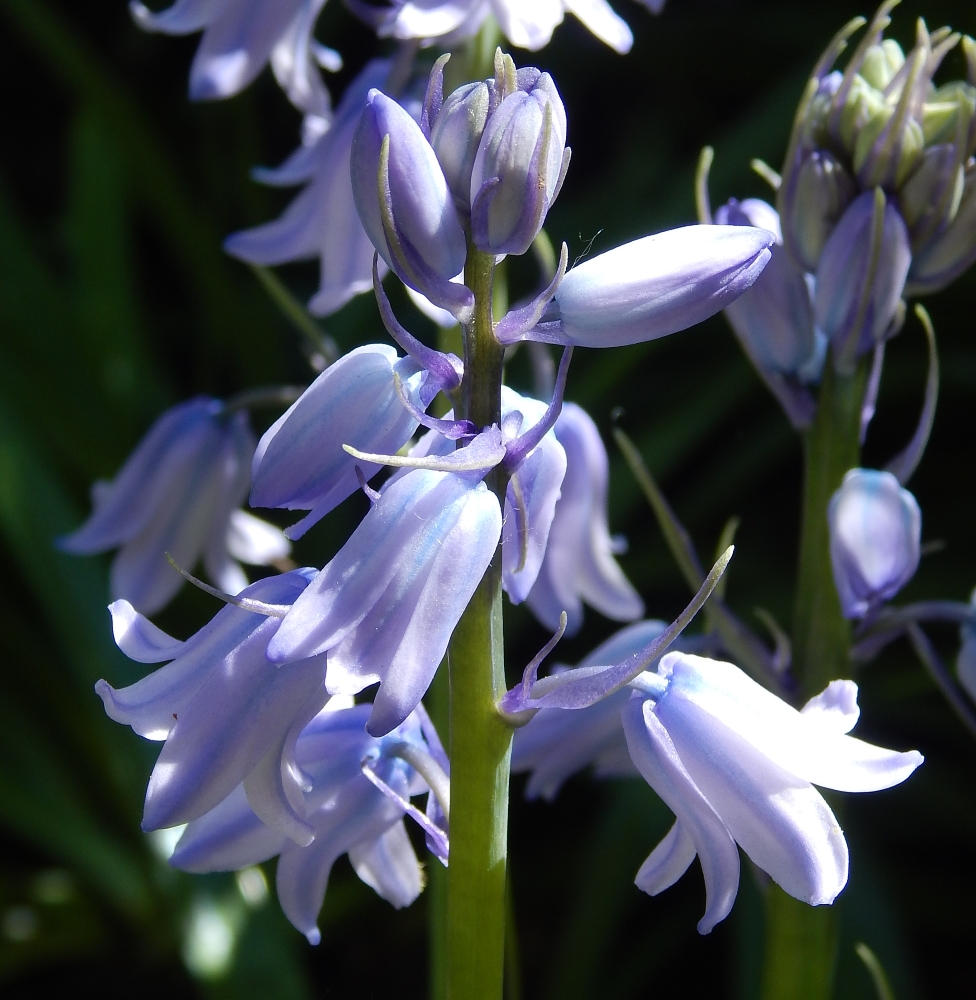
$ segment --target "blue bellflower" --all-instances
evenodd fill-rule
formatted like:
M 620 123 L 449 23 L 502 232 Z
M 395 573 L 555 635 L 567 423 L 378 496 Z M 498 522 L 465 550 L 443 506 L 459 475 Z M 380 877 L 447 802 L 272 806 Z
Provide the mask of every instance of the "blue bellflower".
M 130 10 L 136 23 L 145 30 L 175 35 L 205 32 L 190 68 L 190 99 L 206 100 L 230 97 L 247 87 L 269 62 L 278 82 L 294 105 L 306 113 L 326 120 L 330 113 L 330 99 L 318 70 L 319 66 L 334 71 L 342 67 L 339 54 L 320 45 L 312 38 L 315 22 L 326 0 L 178 0 L 163 12 L 153 13 L 139 0 L 130 0 Z
M 739 859 L 736 844 L 787 893 L 812 905 L 830 904 L 848 882 L 848 844 L 833 813 L 814 785 L 850 792 L 877 791 L 902 782 L 923 762 L 918 751 L 892 752 L 846 735 L 857 722 L 856 685 L 850 681 L 834 681 L 799 712 L 759 685 L 732 664 L 680 653 L 662 656 L 656 675 L 648 674 L 647 693 L 635 692 L 623 709 L 622 720 L 631 755 L 640 772 L 676 815 L 675 825 L 643 864 L 635 880 L 638 887 L 653 895 L 674 884 L 698 855 L 706 883 L 706 912 L 698 926 L 706 934 L 731 910 L 738 887 Z
M 306 781 L 302 803 L 315 838 L 303 846 L 261 821 L 250 806 L 244 787 L 239 784 L 222 802 L 187 826 L 170 861 L 175 868 L 196 873 L 233 870 L 264 862 L 278 854 L 277 883 L 278 898 L 287 919 L 315 945 L 322 939 L 317 924 L 333 863 L 345 852 L 358 876 L 397 908 L 410 905 L 424 888 L 422 871 L 402 821 L 409 798 L 427 790 L 417 773 L 401 759 L 383 754 L 386 747 L 406 742 L 423 750 L 427 747 L 415 714 L 381 741 L 367 735 L 364 726 L 370 707 L 366 705 L 335 709 L 330 703 L 303 729 L 296 742 L 295 761 Z M 400 801 L 381 790 L 363 774 L 364 763 Z
M 609 534 L 607 509 L 609 485 L 609 461 L 599 431 L 589 415 L 575 403 L 565 403 L 555 425 L 554 434 L 566 453 L 566 470 L 537 579 L 527 597 L 528 605 L 543 625 L 555 631 L 563 610 L 568 616 L 567 634 L 575 634 L 582 625 L 584 601 L 614 621 L 628 621 L 642 617 L 644 604 L 613 557 L 619 546 Z
M 373 735 L 383 735 L 402 723 L 422 699 L 446 650 L 450 636 L 488 566 L 498 544 L 502 525 L 498 501 L 482 482 L 471 476 L 415 468 L 385 490 L 341 550 L 315 578 L 282 621 L 268 649 L 272 662 L 286 664 L 328 652 L 327 688 L 331 694 L 354 694 L 379 681 L 367 729 Z
M 913 495 L 901 486 L 897 478 L 889 472 L 853 468 L 846 474 L 841 487 L 831 498 L 828 508 L 831 559 L 835 583 L 845 618 L 861 618 L 876 612 L 883 603 L 893 597 L 914 575 L 920 560 L 921 512 Z
M 234 594 L 248 583 L 234 556 L 255 564 L 269 564 L 288 555 L 290 545 L 277 529 L 237 509 L 246 497 L 254 442 L 245 412 L 224 413 L 223 403 L 201 396 L 170 409 L 155 422 L 111 483 L 97 482 L 92 490 L 93 512 L 83 526 L 57 542 L 62 551 L 83 555 L 119 548 L 111 567 L 110 587 L 113 598 L 126 600 L 147 615 L 164 607 L 184 583 L 165 557 L 169 554 L 179 566 L 190 570 L 202 556 L 208 577 L 225 592 Z

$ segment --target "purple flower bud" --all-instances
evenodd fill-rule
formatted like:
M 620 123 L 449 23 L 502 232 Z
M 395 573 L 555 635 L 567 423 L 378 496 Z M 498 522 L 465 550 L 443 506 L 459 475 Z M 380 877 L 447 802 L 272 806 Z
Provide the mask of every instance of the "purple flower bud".
M 358 460 L 343 450 L 344 443 L 371 453 L 394 454 L 412 437 L 418 422 L 401 403 L 395 390 L 394 373 L 401 375 L 404 391 L 415 405 L 420 405 L 417 389 L 421 377 L 410 359 L 398 359 L 395 349 L 385 345 L 367 345 L 351 351 L 321 373 L 296 402 L 264 433 L 254 455 L 250 501 L 252 506 L 310 510 L 310 514 L 287 530 L 290 537 L 297 538 L 359 488 L 357 465 L 368 481 L 382 467 Z
M 252 525 L 243 519 L 232 524 L 233 513 L 246 497 L 250 463 L 255 447 L 245 411 L 225 415 L 221 402 L 202 396 L 173 408 L 158 418 L 111 483 L 96 483 L 92 491 L 94 511 L 83 526 L 58 541 L 61 550 L 82 556 L 119 548 L 111 569 L 112 598 L 123 598 L 148 615 L 164 607 L 180 588 L 184 580 L 166 559 L 168 552 L 181 568 L 192 569 L 202 555 L 208 577 L 226 592 L 238 593 L 248 582 L 229 551 L 229 544 L 238 540 L 237 552 L 248 551 Z M 268 562 L 287 551 L 287 543 L 271 525 L 260 526 L 278 539 L 278 547 L 257 546 L 267 550 Z
M 854 468 L 847 473 L 839 490 L 832 496 L 828 508 L 831 558 L 835 582 L 844 615 L 848 618 L 861 618 L 874 611 L 898 592 L 914 575 L 920 559 L 921 513 L 914 496 L 902 487 L 892 473 Z
M 964 186 L 964 171 L 953 144 L 940 144 L 926 149 L 919 166 L 898 194 L 898 205 L 910 233 L 913 255 L 922 252 L 931 239 L 951 222 L 959 208 Z
M 475 160 L 490 110 L 491 96 L 488 82 L 476 82 L 461 87 L 446 98 L 431 127 L 430 141 L 444 174 L 459 212 L 466 216 L 470 213 L 471 178 Z
M 775 237 L 766 230 L 741 226 L 700 226 L 683 227 L 633 241 L 572 267 L 557 290 L 552 308 L 545 317 L 557 342 L 593 347 L 614 347 L 650 340 L 693 326 L 721 310 L 753 284 L 769 260 Z
M 273 662 L 284 664 L 328 651 L 327 686 L 331 694 L 353 694 L 380 680 L 367 730 L 374 735 L 386 733 L 402 722 L 419 703 L 439 665 L 453 630 L 495 553 L 502 528 L 498 501 L 485 485 L 451 473 L 412 470 L 384 492 L 334 559 L 322 570 L 282 622 L 268 652 Z
M 354 200 L 364 227 L 379 255 L 404 282 L 445 308 L 474 304 L 470 292 L 461 285 L 451 285 L 451 280 L 463 270 L 466 256 L 466 242 L 445 177 L 434 152 L 417 123 L 399 104 L 376 89 L 370 91 L 352 143 L 351 171 Z
M 568 160 L 566 146 L 566 118 L 561 99 L 550 76 L 533 70 L 531 74 L 520 71 L 517 91 L 508 94 L 490 116 L 479 146 L 471 174 L 471 216 L 473 241 L 480 250 L 487 252 L 521 254 L 526 252 L 542 226 L 546 215 L 560 188 Z
M 885 338 L 897 313 L 911 262 L 911 252 L 905 223 L 894 205 L 876 189 L 860 195 L 849 207 L 827 241 L 817 269 L 814 314 L 816 325 L 827 337 L 833 348 L 835 363 L 846 369 L 853 366 L 855 358 L 871 350 Z
M 773 207 L 758 199 L 749 199 L 740 203 L 733 200 L 715 212 L 716 223 L 759 227 L 771 232 L 777 241 L 770 249 L 771 259 L 751 288 L 726 307 L 726 315 L 747 354 L 761 373 L 791 377 L 804 384 L 819 379 L 825 353 L 825 342 L 814 330 L 810 287 L 806 276 L 794 266 L 783 246 L 779 230 L 779 218 Z
M 824 247 L 831 232 L 856 194 L 856 188 L 853 180 L 836 157 L 826 150 L 813 150 L 806 154 L 795 171 L 784 180 L 783 242 L 799 266 L 810 272 L 816 271 Z

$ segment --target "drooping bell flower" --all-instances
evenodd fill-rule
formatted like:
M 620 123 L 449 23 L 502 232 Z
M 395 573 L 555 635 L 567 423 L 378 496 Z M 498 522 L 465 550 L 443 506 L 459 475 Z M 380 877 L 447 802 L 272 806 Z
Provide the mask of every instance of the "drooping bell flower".
M 405 802 L 428 787 L 404 760 L 383 752 L 396 743 L 407 743 L 423 751 L 427 748 L 415 715 L 382 740 L 371 738 L 364 729 L 370 706 L 362 705 L 335 710 L 328 704 L 303 730 L 296 740 L 295 760 L 308 784 L 302 794 L 303 808 L 315 838 L 301 846 L 262 822 L 251 808 L 243 786 L 238 786 L 216 807 L 187 826 L 170 861 L 175 868 L 194 873 L 235 870 L 279 856 L 277 875 L 278 899 L 287 918 L 315 945 L 322 939 L 317 924 L 333 863 L 345 852 L 358 876 L 397 908 L 412 904 L 423 888 L 422 870 L 403 824 Z M 369 781 L 363 772 L 364 761 L 389 790 L 399 797 L 400 803 Z
M 367 728 L 372 735 L 383 735 L 402 723 L 423 697 L 446 650 L 452 632 L 486 570 L 499 541 L 502 519 L 497 499 L 478 478 L 416 468 L 384 490 L 362 522 L 331 562 L 320 572 L 282 621 L 268 649 L 272 662 L 285 664 L 328 653 L 327 689 L 333 694 L 354 694 L 380 681 Z
M 527 603 L 542 624 L 555 631 L 561 614 L 564 610 L 568 617 L 567 633 L 572 635 L 582 626 L 583 601 L 615 621 L 630 621 L 643 615 L 644 604 L 613 558 L 619 549 L 609 534 L 607 509 L 609 485 L 609 462 L 599 431 L 590 416 L 576 404 L 565 402 L 555 425 L 555 436 L 566 452 L 566 470 L 545 549 L 545 555 L 535 583 L 527 598 Z
M 164 11 L 153 13 L 139 0 L 130 0 L 130 10 L 136 23 L 145 30 L 175 35 L 189 34 L 202 30 L 204 34 L 191 67 L 189 91 L 192 100 L 212 100 L 233 96 L 249 85 L 269 62 L 280 85 L 294 105 L 306 113 L 327 119 L 330 112 L 330 98 L 319 73 L 319 66 L 334 71 L 342 67 L 339 54 L 318 44 L 312 36 L 316 20 L 326 0 L 177 0 Z
M 706 884 L 706 911 L 697 928 L 707 934 L 732 908 L 739 881 L 738 845 L 789 894 L 812 905 L 830 904 L 845 886 L 848 875 L 848 846 L 835 816 L 814 785 L 850 792 L 877 791 L 903 782 L 923 761 L 917 750 L 903 753 L 886 750 L 847 735 L 858 719 L 855 683 L 836 680 L 798 712 L 731 664 L 680 653 L 668 653 L 623 708 L 623 724 L 632 759 L 643 776 L 676 815 L 675 825 L 643 864 L 635 880 L 638 887 L 653 895 L 671 886 L 698 856 Z
M 263 435 L 254 454 L 250 502 L 252 506 L 310 510 L 310 514 L 286 531 L 290 537 L 297 538 L 359 488 L 357 466 L 366 480 L 376 474 L 381 466 L 354 459 L 342 446 L 347 444 L 369 452 L 396 453 L 410 438 L 418 426 L 416 418 L 401 404 L 394 380 L 399 377 L 402 391 L 419 407 L 422 375 L 410 359 L 401 359 L 391 346 L 376 344 L 355 348 L 323 371 L 300 397 Z
M 133 684 L 118 690 L 102 680 L 95 686 L 109 716 L 148 739 L 165 741 L 147 787 L 143 829 L 154 830 L 189 822 L 212 810 L 243 781 L 252 808 L 267 822 L 298 842 L 308 843 L 313 833 L 294 804 L 302 780 L 293 760 L 295 738 L 325 702 L 325 657 L 318 654 L 279 666 L 267 660 L 267 646 L 283 620 L 282 616 L 314 578 L 315 570 L 303 569 L 257 581 L 237 598 L 242 606 L 226 606 L 202 629 L 182 644 L 161 631 L 122 600 L 111 606 L 116 640 L 122 651 L 139 662 L 170 662 Z
M 61 550 L 82 556 L 118 548 L 109 579 L 113 598 L 126 600 L 148 615 L 164 607 L 184 583 L 182 577 L 167 561 L 167 553 L 180 567 L 190 570 L 202 556 L 207 574 L 214 584 L 232 595 L 247 585 L 247 578 L 232 556 L 267 565 L 289 554 L 288 542 L 276 528 L 237 510 L 247 495 L 250 463 L 255 447 L 246 412 L 226 413 L 222 402 L 204 396 L 174 407 L 157 419 L 111 483 L 97 482 L 92 490 L 93 512 L 83 526 L 58 540 Z
M 855 619 L 871 614 L 900 590 L 914 575 L 920 560 L 921 512 L 913 495 L 901 486 L 897 478 L 889 472 L 853 468 L 846 474 L 841 487 L 831 498 L 828 508 L 831 559 L 835 583 L 845 617 Z

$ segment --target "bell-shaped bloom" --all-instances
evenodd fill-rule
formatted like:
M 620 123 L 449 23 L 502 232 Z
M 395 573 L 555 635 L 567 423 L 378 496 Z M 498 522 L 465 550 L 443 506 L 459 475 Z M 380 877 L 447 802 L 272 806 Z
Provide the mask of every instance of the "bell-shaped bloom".
M 820 375 L 825 355 L 826 341 L 814 328 L 810 283 L 805 275 L 793 265 L 782 244 L 778 214 L 769 204 L 758 199 L 748 199 L 740 203 L 733 200 L 716 212 L 716 222 L 720 224 L 744 225 L 767 229 L 777 240 L 770 248 L 771 259 L 753 285 L 726 308 L 726 314 L 747 355 L 761 373 L 783 376 L 804 383 L 816 381 Z
M 831 559 L 835 583 L 845 618 L 861 618 L 872 613 L 899 591 L 914 575 L 920 560 L 921 512 L 913 495 L 901 486 L 896 477 L 888 472 L 853 468 L 847 473 L 841 486 L 832 496 L 828 508 Z
M 614 621 L 629 621 L 641 617 L 645 606 L 613 557 L 616 546 L 609 532 L 607 515 L 609 466 L 608 457 L 597 427 L 583 409 L 572 403 L 565 403 L 555 426 L 555 435 L 565 451 L 567 466 L 538 577 L 527 598 L 528 605 L 543 625 L 555 631 L 563 610 L 568 616 L 567 635 L 575 634 L 582 625 L 584 601 Z
M 592 34 L 620 53 L 629 52 L 634 39 L 629 28 L 605 0 L 444 0 L 438 3 L 427 0 L 395 0 L 390 9 L 379 13 L 361 0 L 355 0 L 350 6 L 376 25 L 379 35 L 402 39 L 417 38 L 426 43 L 449 47 L 475 35 L 488 16 L 494 15 L 507 39 L 515 46 L 535 51 L 547 45 L 555 28 L 562 22 L 566 11 L 575 15 Z M 647 7 L 656 14 L 663 5 L 663 0 L 640 0 Z
M 384 744 L 401 741 L 425 747 L 419 724 L 413 716 L 382 742 L 367 735 L 363 726 L 370 710 L 367 704 L 333 711 L 328 704 L 303 730 L 296 740 L 295 760 L 307 782 L 302 802 L 315 838 L 303 847 L 261 821 L 249 805 L 244 786 L 238 785 L 222 802 L 187 826 L 170 861 L 175 868 L 194 873 L 235 870 L 280 856 L 277 869 L 277 894 L 286 917 L 315 945 L 322 939 L 316 923 L 333 863 L 345 852 L 360 878 L 397 908 L 411 905 L 423 888 L 422 871 L 403 824 L 404 806 L 380 790 L 362 774 L 363 761 L 403 801 L 427 789 L 412 768 L 399 758 L 383 756 Z
M 301 111 L 326 119 L 330 111 L 330 100 L 316 64 L 336 70 L 342 65 L 338 55 L 315 42 L 312 35 L 316 19 L 326 0 L 178 0 L 163 12 L 153 13 L 139 0 L 130 0 L 130 10 L 136 23 L 145 30 L 180 35 L 205 31 L 190 70 L 190 98 L 197 100 L 219 99 L 232 96 L 247 87 L 270 61 L 276 77 L 290 99 Z
M 111 606 L 117 644 L 126 654 L 140 662 L 172 661 L 128 687 L 117 690 L 102 680 L 95 686 L 108 715 L 146 738 L 165 742 L 149 781 L 142 828 L 152 830 L 189 822 L 214 808 L 243 781 L 253 809 L 283 833 L 306 844 L 313 834 L 294 805 L 301 786 L 300 772 L 293 760 L 296 735 L 324 704 L 325 657 L 320 655 L 277 666 L 266 659 L 267 645 L 283 621 L 281 616 L 305 589 L 316 571 L 303 569 L 258 581 L 244 591 L 239 599 L 253 607 L 226 606 L 207 625 L 183 644 L 162 632 L 121 600 Z M 270 605 L 274 615 L 253 610 Z
M 332 561 L 320 572 L 284 618 L 268 649 L 272 661 L 285 664 L 328 652 L 327 688 L 331 694 L 354 694 L 380 681 L 367 728 L 372 735 L 383 735 L 402 723 L 423 697 L 446 650 L 452 632 L 491 561 L 501 533 L 501 513 L 497 500 L 482 482 L 451 473 L 415 469 L 384 491 L 362 522 Z
M 250 502 L 252 506 L 310 510 L 310 514 L 287 530 L 290 537 L 297 538 L 359 488 L 357 466 L 368 480 L 380 469 L 379 465 L 359 461 L 343 450 L 344 443 L 370 453 L 395 454 L 410 438 L 418 426 L 415 417 L 402 405 L 396 391 L 394 376 L 402 378 L 403 391 L 419 406 L 418 385 L 421 377 L 411 359 L 399 359 L 393 347 L 378 344 L 364 346 L 349 352 L 320 374 L 302 395 L 263 435 L 254 454 Z
M 168 563 L 167 554 L 180 566 L 191 570 L 202 556 L 208 577 L 225 592 L 238 593 L 248 582 L 232 554 L 267 564 L 288 554 L 288 543 L 274 527 L 236 511 L 246 496 L 254 442 L 245 411 L 227 414 L 219 401 L 204 396 L 171 408 L 156 421 L 111 483 L 97 482 L 92 490 L 93 512 L 83 526 L 58 541 L 60 549 L 80 556 L 119 548 L 112 565 L 110 583 L 113 599 L 125 599 L 145 614 L 152 614 L 167 604 L 184 582 L 179 573 Z
M 652 697 L 636 692 L 622 710 L 623 724 L 631 757 L 642 775 L 675 814 L 675 825 L 640 868 L 635 884 L 654 895 L 675 883 L 698 855 L 706 884 L 706 912 L 697 927 L 706 934 L 731 910 L 738 887 L 739 861 L 736 844 L 787 893 L 811 905 L 830 904 L 844 887 L 848 876 L 848 846 L 835 816 L 814 785 L 850 792 L 876 791 L 903 782 L 923 761 L 918 751 L 892 752 L 846 735 L 858 720 L 855 683 L 837 680 L 798 712 L 731 664 L 680 653 L 668 653 L 659 662 L 657 675 L 648 675 L 660 688 Z
M 594 775 L 601 778 L 633 775 L 637 773 L 628 752 L 621 722 L 621 710 L 630 698 L 630 691 L 625 688 L 582 710 L 540 709 L 525 726 L 515 730 L 511 766 L 513 773 L 532 772 L 525 790 L 526 798 L 533 799 L 540 797 L 552 801 L 565 781 L 573 774 L 592 765 Z M 647 620 L 628 625 L 596 648 L 576 666 L 582 668 L 620 662 L 639 652 L 666 629 L 666 623 L 658 620 Z
M 630 242 L 575 266 L 566 274 L 543 321 L 528 338 L 591 347 L 616 347 L 650 340 L 691 327 L 726 307 L 754 283 L 769 260 L 775 237 L 768 230 L 742 226 L 698 226 L 679 228 Z
M 345 90 L 329 129 L 313 137 L 275 170 L 256 170 L 255 177 L 265 183 L 278 186 L 307 185 L 277 220 L 229 235 L 224 245 L 226 251 L 237 258 L 259 265 L 272 265 L 318 257 L 320 262 L 320 286 L 307 306 L 312 313 L 324 316 L 336 311 L 357 295 L 371 290 L 373 246 L 362 225 L 354 202 L 350 169 L 351 143 L 369 91 L 385 82 L 390 71 L 391 61 L 378 59 L 370 61 Z
M 419 126 L 405 109 L 375 88 L 367 94 L 366 104 L 352 139 L 351 168 L 353 195 L 362 224 L 380 256 L 405 283 L 423 294 L 437 305 L 457 310 L 474 305 L 470 290 L 451 281 L 464 267 L 467 252 L 466 241 L 448 185 L 433 149 Z
M 870 351 L 885 338 L 898 310 L 911 262 L 908 232 L 899 212 L 889 200 L 880 205 L 875 192 L 868 191 L 858 196 L 847 209 L 826 243 L 817 269 L 814 311 L 816 325 L 830 341 L 835 358 L 848 355 L 856 357 Z
M 561 186 L 569 155 L 566 145 L 566 116 L 562 101 L 550 76 L 533 68 L 528 74 L 523 70 L 518 77 L 518 89 L 504 97 L 489 118 L 480 142 L 471 175 L 471 224 L 473 241 L 480 250 L 495 253 L 523 254 L 528 250 L 543 224 L 547 213 Z

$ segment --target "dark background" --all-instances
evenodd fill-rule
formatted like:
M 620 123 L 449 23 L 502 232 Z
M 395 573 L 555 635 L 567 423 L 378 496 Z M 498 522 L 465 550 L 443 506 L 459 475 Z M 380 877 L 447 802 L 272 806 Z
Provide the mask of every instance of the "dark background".
M 299 120 L 266 73 L 242 96 L 215 104 L 188 104 L 184 94 L 196 39 L 145 35 L 134 27 L 121 0 L 0 0 L 0 656 L 0 995 L 26 999 L 69 990 L 106 997 L 420 998 L 426 994 L 426 901 L 397 913 L 356 879 L 344 858 L 335 868 L 321 919 L 324 944 L 313 950 L 285 921 L 274 902 L 245 908 L 231 876 L 189 877 L 168 869 L 139 830 L 142 797 L 156 749 L 105 718 L 91 685 L 102 675 L 117 684 L 139 676 L 113 646 L 106 612 L 108 559 L 73 559 L 55 552 L 50 539 L 82 522 L 91 480 L 111 476 L 162 409 L 199 392 L 223 395 L 270 382 L 309 380 L 300 339 L 245 267 L 221 254 L 225 234 L 275 217 L 291 195 L 251 183 L 250 166 L 277 164 L 296 144 Z M 615 0 L 637 37 L 629 57 L 614 55 L 569 17 L 543 53 L 514 55 L 552 71 L 566 103 L 574 164 L 546 228 L 576 256 L 694 218 L 692 172 L 701 145 L 715 145 L 712 200 L 770 194 L 747 167 L 753 155 L 779 167 L 802 84 L 821 48 L 847 18 L 872 11 L 848 1 L 672 0 L 658 19 L 628 0 Z M 671 617 L 689 597 L 650 514 L 608 436 L 614 407 L 707 558 L 727 517 L 742 517 L 729 591 L 730 604 L 753 625 L 757 605 L 790 625 L 800 482 L 800 444 L 718 317 L 693 330 L 652 344 L 577 356 L 567 396 L 588 408 L 611 445 L 611 527 L 631 540 L 623 564 L 654 616 Z M 510 856 L 522 995 L 529 998 L 755 997 L 763 929 L 760 885 L 747 865 L 733 915 L 706 939 L 694 931 L 705 897 L 698 866 L 660 898 L 643 896 L 631 883 L 637 867 L 669 825 L 670 814 L 642 783 L 572 779 L 554 805 L 524 802 L 514 781 Z M 874 995 L 852 946 L 865 940 L 885 965 L 899 1000 L 970 995 L 976 976 L 973 936 L 976 883 L 976 755 L 971 741 L 902 644 L 863 671 L 860 735 L 892 747 L 922 749 L 927 764 L 904 787 L 843 803 L 853 871 L 843 898 L 838 998 Z M 924 541 L 943 541 L 899 599 L 966 598 L 976 581 L 973 489 L 976 273 L 927 302 L 942 350 L 942 395 L 930 448 L 912 484 L 924 514 Z M 910 437 L 922 401 L 925 341 L 912 319 L 891 348 L 864 465 L 879 467 Z M 230 971 L 211 979 L 190 976 L 180 959 L 189 915 L 209 903 L 234 915 L 239 936 Z M 332 0 L 316 34 L 345 55 L 346 68 L 329 82 L 335 96 L 375 49 L 373 36 Z M 322 566 L 364 512 L 355 497 L 309 534 L 295 557 Z M 322 324 L 344 349 L 384 337 L 371 299 L 362 297 Z M 976 33 L 972 3 L 928 2 L 896 10 L 893 35 L 909 47 L 916 15 Z M 178 636 L 187 636 L 215 612 L 211 598 L 185 588 L 158 623 Z M 516 672 L 547 637 L 527 612 L 506 609 L 508 661 Z M 590 611 L 583 634 L 560 647 L 560 658 L 573 663 L 616 627 Z M 317 285 L 316 265 L 278 269 L 303 300 Z M 954 657 L 957 637 L 948 629 L 934 634 L 945 656 Z M 939 78 L 965 75 L 962 53 L 954 52 Z M 515 359 L 511 382 L 530 389 L 525 361 Z M 395 305 L 419 332 L 430 331 L 400 298 Z M 534 280 L 529 268 L 512 276 L 516 293 Z M 274 417 L 257 413 L 257 432 Z

